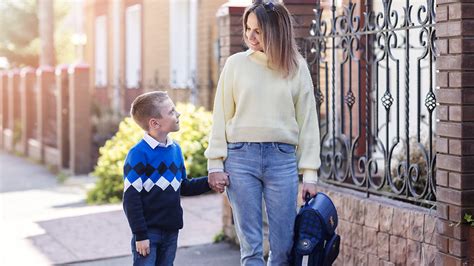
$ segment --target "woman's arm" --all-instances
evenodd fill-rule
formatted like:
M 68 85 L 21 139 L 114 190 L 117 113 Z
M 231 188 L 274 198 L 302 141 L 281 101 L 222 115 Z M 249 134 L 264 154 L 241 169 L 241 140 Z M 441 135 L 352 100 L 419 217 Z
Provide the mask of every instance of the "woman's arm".
M 213 116 L 213 121 L 209 141 L 209 145 L 205 153 L 208 160 L 208 169 L 223 169 L 223 162 L 227 156 L 226 124 L 228 120 L 229 120 L 233 117 L 235 109 L 235 103 L 232 94 L 233 72 L 228 59 L 222 71 L 218 82 L 217 89 L 214 101 Z
M 308 68 L 306 62 L 302 59 L 299 74 L 300 84 L 300 88 L 296 103 L 295 102 L 296 117 L 299 128 L 299 134 L 297 154 L 298 162 L 298 167 L 303 174 L 303 182 L 315 184 L 318 180 L 317 171 L 321 164 L 320 157 L 320 136 L 318 119 L 316 109 L 316 104 L 313 89 L 313 85 L 310 73 Z

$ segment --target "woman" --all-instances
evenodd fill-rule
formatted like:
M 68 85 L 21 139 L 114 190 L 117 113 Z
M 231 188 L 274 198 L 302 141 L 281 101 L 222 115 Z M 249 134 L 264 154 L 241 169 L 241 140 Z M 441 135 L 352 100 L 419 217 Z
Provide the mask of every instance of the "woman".
M 214 103 L 213 123 L 209 146 L 205 154 L 208 159 L 209 183 L 217 191 L 222 190 L 224 185 L 228 184 L 227 194 L 232 207 L 237 234 L 240 240 L 242 265 L 264 265 L 262 242 L 262 196 L 265 203 L 269 226 L 270 255 L 267 265 L 287 265 L 293 241 L 293 230 L 297 207 L 298 171 L 303 174 L 302 196 L 309 193 L 312 197 L 316 194 L 317 170 L 320 164 L 319 131 L 311 76 L 305 61 L 298 52 L 294 38 L 291 16 L 283 4 L 257 1 L 245 10 L 243 17 L 244 40 L 250 50 L 235 54 L 228 58 L 220 76 Z

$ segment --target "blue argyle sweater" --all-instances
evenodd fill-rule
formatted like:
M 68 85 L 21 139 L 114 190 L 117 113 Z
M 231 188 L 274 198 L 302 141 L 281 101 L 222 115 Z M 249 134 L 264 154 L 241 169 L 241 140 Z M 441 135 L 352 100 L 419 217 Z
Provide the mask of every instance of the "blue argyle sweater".
M 167 230 L 180 230 L 183 226 L 183 213 L 180 201 L 180 195 L 188 196 L 201 194 L 210 190 L 207 179 L 207 177 L 191 179 L 187 179 L 181 148 L 177 143 L 173 142 L 165 147 L 157 146 L 153 148 L 144 138 L 134 146 L 129 152 L 125 160 L 124 167 L 124 184 L 123 207 L 133 234 L 135 235 L 137 241 L 141 240 L 148 239 L 147 231 L 152 229 Z

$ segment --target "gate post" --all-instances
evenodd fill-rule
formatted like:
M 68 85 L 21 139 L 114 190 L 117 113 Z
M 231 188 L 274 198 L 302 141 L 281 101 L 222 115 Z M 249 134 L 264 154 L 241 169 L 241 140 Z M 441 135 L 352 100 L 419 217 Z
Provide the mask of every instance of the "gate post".
M 468 1 L 450 0 L 438 0 L 436 10 L 436 23 L 437 47 L 440 55 L 436 65 L 438 71 L 437 78 L 437 96 L 439 104 L 437 115 L 439 121 L 437 125 L 437 193 L 437 209 L 438 215 L 437 224 L 438 250 L 436 258 L 437 265 L 472 265 L 474 261 L 474 227 L 467 225 L 463 218 L 465 214 L 474 214 L 474 80 L 472 73 L 474 69 L 474 5 Z
M 89 88 L 89 65 L 79 64 L 70 67 L 68 70 L 69 76 L 69 114 L 70 156 L 70 168 L 73 174 L 87 174 L 92 169 L 91 150 L 92 141 L 91 124 L 91 94 Z
M 51 97 L 50 91 L 52 86 L 54 86 L 54 68 L 47 66 L 42 66 L 36 71 L 37 79 L 37 131 L 38 141 L 39 147 L 35 147 L 38 151 L 35 150 L 33 157 L 41 162 L 45 162 L 45 148 L 48 137 L 48 109 L 51 108 L 47 103 L 49 102 L 48 97 Z
M 35 100 L 34 96 L 35 76 L 35 72 L 33 68 L 28 67 L 21 70 L 20 74 L 21 80 L 20 79 L 21 117 L 21 126 L 23 133 L 21 137 L 21 145 L 22 153 L 26 155 L 28 154 L 28 140 L 33 137 L 34 124 L 35 120 L 33 116 L 35 115 L 35 110 L 32 108 L 35 106 L 34 101 Z
M 246 6 L 227 3 L 220 7 L 216 14 L 218 26 L 219 50 L 219 71 L 223 68 L 228 57 L 233 54 L 244 50 L 244 42 L 242 38 L 242 25 L 241 18 L 244 12 Z M 223 226 L 224 234 L 234 242 L 238 241 L 233 222 L 232 211 L 226 196 L 222 196 L 223 204 Z M 215 94 L 215 90 L 213 94 Z
M 20 109 L 19 76 L 19 69 L 15 69 L 8 72 L 7 91 L 7 106 L 8 110 L 7 117 L 7 129 L 4 130 L 4 139 L 5 149 L 10 152 L 16 151 L 16 145 L 19 139 L 21 133 L 20 128 Z
M 3 134 L 4 130 L 7 126 L 7 116 L 8 112 L 7 107 L 7 74 L 5 71 L 1 71 L 3 72 L 0 72 L 0 105 L 1 103 L 0 112 L 0 146 L 3 150 L 4 146 L 4 141 Z
M 56 68 L 56 85 L 58 93 L 57 98 L 57 145 L 59 152 L 59 169 L 65 169 L 69 167 L 69 155 L 70 151 L 69 134 L 69 91 L 69 86 L 68 65 L 61 65 Z

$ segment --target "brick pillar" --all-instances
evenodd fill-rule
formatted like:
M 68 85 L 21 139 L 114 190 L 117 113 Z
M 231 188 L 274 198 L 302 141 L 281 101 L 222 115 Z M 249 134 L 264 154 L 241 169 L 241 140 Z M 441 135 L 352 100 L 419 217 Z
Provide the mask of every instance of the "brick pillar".
M 33 137 L 33 132 L 35 124 L 36 119 L 34 118 L 36 109 L 34 109 L 35 103 L 35 94 L 34 90 L 35 84 L 35 69 L 27 67 L 21 70 L 20 77 L 20 91 L 21 105 L 20 103 L 21 111 L 21 126 L 23 133 L 21 137 L 20 146 L 24 155 L 28 154 L 28 140 Z
M 220 7 L 217 13 L 218 30 L 219 38 L 219 62 L 220 70 L 224 66 L 226 59 L 231 55 L 235 53 L 246 50 L 244 42 L 242 38 L 242 23 L 241 18 L 246 6 L 236 4 L 226 3 Z
M 70 148 L 70 169 L 75 174 L 86 174 L 92 169 L 91 154 L 92 136 L 91 117 L 91 95 L 89 89 L 89 66 L 80 64 L 69 67 L 68 71 L 69 75 L 69 122 Z
M 304 38 L 309 36 L 310 27 L 313 19 L 314 19 L 314 13 L 313 9 L 316 8 L 316 4 L 317 0 L 285 0 L 284 3 L 287 8 L 293 16 L 294 20 L 294 24 L 295 36 L 296 39 L 300 38 Z
M 469 232 L 472 228 L 465 224 L 456 224 L 462 221 L 465 213 L 474 214 L 474 93 L 474 78 L 473 74 L 474 68 L 474 4 L 467 1 L 451 0 L 438 0 L 436 10 L 437 15 L 436 32 L 438 39 L 437 45 L 440 55 L 436 65 L 439 72 L 437 76 L 437 100 L 439 104 L 437 115 L 439 122 L 437 126 L 437 198 L 437 209 L 438 215 L 437 224 L 438 250 L 436 258 L 437 265 L 473 265 L 472 255 L 468 251 L 469 244 L 473 244 L 474 240 Z
M 235 53 L 245 50 L 245 45 L 242 36 L 242 23 L 241 18 L 246 6 L 228 3 L 226 3 L 220 7 L 216 15 L 217 17 L 219 45 L 219 69 L 222 69 L 228 57 Z M 223 196 L 223 226 L 224 234 L 235 242 L 238 241 L 234 226 L 231 208 L 226 196 Z M 212 94 L 215 95 L 215 87 Z
M 7 116 L 8 112 L 7 105 L 7 94 L 6 90 L 7 86 L 7 73 L 2 71 L 1 73 L 0 71 L 0 106 L 1 104 L 0 111 L 0 148 L 4 149 L 3 132 L 7 125 Z
M 32 157 L 42 162 L 46 161 L 45 160 L 45 149 L 48 131 L 48 114 L 50 106 L 48 106 L 48 97 L 52 97 L 50 91 L 52 86 L 54 86 L 54 68 L 47 66 L 42 66 L 36 71 L 37 79 L 36 83 L 37 89 L 37 131 L 38 143 L 34 147 L 34 151 Z
M 69 118 L 69 86 L 68 65 L 61 65 L 56 68 L 56 86 L 58 94 L 57 97 L 57 145 L 59 152 L 59 168 L 69 168 L 69 154 L 70 150 L 69 135 L 69 125 L 70 127 Z
M 4 135 L 4 139 L 5 149 L 11 152 L 15 151 L 15 146 L 20 140 L 21 133 L 20 124 L 20 104 L 19 81 L 19 70 L 15 69 L 8 72 L 7 85 L 7 123 L 6 128 L 3 133 Z

